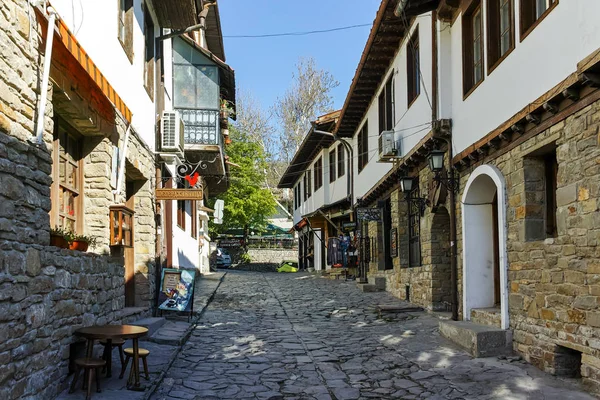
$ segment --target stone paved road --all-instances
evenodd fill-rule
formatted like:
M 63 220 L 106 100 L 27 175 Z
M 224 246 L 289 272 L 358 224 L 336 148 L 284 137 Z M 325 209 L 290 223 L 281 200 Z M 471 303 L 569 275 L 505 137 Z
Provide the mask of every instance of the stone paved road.
M 152 399 L 271 399 L 412 399 L 592 399 L 577 389 L 576 382 L 555 379 L 518 360 L 474 359 L 438 335 L 436 318 L 425 313 L 402 314 L 394 318 L 378 319 L 374 307 L 378 304 L 402 304 L 387 293 L 361 293 L 354 282 L 334 281 L 309 275 L 242 272 L 230 272 L 226 276 L 217 294 Z

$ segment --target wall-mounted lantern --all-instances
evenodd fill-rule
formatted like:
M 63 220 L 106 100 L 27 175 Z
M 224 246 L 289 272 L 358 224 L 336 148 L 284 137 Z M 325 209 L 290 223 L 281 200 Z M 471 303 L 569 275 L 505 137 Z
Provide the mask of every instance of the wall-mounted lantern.
M 124 205 L 115 205 L 110 207 L 110 246 L 116 246 L 133 247 L 133 217 L 134 211 Z
M 429 204 L 429 200 L 425 198 L 417 197 L 412 197 L 412 195 L 414 184 L 414 178 L 412 177 L 402 176 L 404 177 L 400 177 L 400 183 L 401 191 L 405 194 L 405 198 L 409 205 L 409 209 L 412 204 L 417 205 L 419 210 L 422 215 L 425 209 Z
M 457 192 L 459 188 L 459 183 L 457 178 L 455 175 L 455 171 L 452 167 L 447 176 L 445 176 L 444 169 L 444 160 L 445 152 L 440 150 L 432 150 L 429 154 L 428 158 L 428 162 L 430 170 L 434 173 L 434 181 L 438 182 L 445 186 L 449 190 Z

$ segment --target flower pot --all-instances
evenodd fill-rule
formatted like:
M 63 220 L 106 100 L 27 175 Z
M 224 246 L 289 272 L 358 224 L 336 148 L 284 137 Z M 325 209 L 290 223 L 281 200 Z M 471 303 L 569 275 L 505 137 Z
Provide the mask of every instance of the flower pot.
M 72 250 L 76 250 L 80 251 L 85 252 L 87 251 L 89 244 L 87 243 L 89 242 L 76 240 L 72 242 L 69 247 Z
M 69 248 L 69 245 L 66 239 L 61 235 L 55 235 L 51 234 L 50 237 L 50 245 L 53 246 L 61 248 Z

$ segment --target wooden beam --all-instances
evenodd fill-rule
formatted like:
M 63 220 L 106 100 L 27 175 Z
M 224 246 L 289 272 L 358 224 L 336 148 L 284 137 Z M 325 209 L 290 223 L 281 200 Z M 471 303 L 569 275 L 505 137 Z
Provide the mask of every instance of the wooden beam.
M 558 112 L 558 107 L 554 102 L 548 101 L 547 101 L 542 106 L 544 110 L 553 114 L 557 114 Z
M 580 80 L 582 84 L 589 86 L 596 87 L 600 87 L 600 74 L 590 72 L 586 72 L 582 74 L 581 75 Z
M 535 124 L 535 125 L 539 125 L 539 124 L 541 121 L 540 115 L 531 113 L 529 114 L 527 114 L 526 118 L 527 122 Z
M 579 100 L 580 96 L 579 95 L 579 90 L 573 87 L 570 87 L 563 90 L 562 93 L 564 97 L 571 100 L 575 102 Z

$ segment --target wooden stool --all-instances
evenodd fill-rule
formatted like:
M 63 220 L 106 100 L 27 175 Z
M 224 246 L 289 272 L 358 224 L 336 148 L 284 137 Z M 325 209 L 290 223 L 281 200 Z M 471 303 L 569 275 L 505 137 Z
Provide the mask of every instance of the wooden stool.
M 106 363 L 106 361 L 102 359 L 90 358 L 80 358 L 75 360 L 75 371 L 73 380 L 70 388 L 69 393 L 73 393 L 75 389 L 81 368 L 84 370 L 84 376 L 83 389 L 87 389 L 86 400 L 90 400 L 91 398 L 92 375 L 95 374 L 96 384 L 96 392 L 101 393 L 99 380 L 100 370 Z M 87 383 L 86 380 L 86 372 L 87 374 Z
M 125 340 L 121 339 L 112 339 L 110 349 L 108 345 L 108 340 L 101 340 L 98 342 L 104 346 L 103 358 L 107 364 L 103 368 L 103 372 L 107 371 L 107 377 L 112 377 L 112 352 L 113 348 L 118 347 L 119 351 L 119 355 L 122 368 L 123 368 L 125 361 L 123 346 L 125 344 Z
M 150 380 L 149 375 L 147 361 L 147 357 L 150 353 L 148 349 L 138 348 L 139 357 L 143 362 L 144 372 L 147 380 Z M 125 348 L 124 351 L 126 358 L 119 377 L 120 379 L 123 378 L 126 369 L 129 361 L 133 357 L 134 351 L 133 353 L 133 348 Z M 129 376 L 128 381 L 132 379 L 133 375 L 134 367 L 132 361 L 132 364 Z

